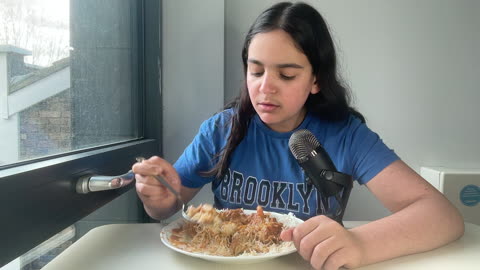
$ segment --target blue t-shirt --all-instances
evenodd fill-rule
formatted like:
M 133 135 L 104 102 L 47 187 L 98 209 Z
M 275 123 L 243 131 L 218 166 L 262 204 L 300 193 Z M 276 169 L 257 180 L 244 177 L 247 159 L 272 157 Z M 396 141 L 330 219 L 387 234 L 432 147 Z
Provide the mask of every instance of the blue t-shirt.
M 394 152 L 385 145 L 377 134 L 372 131 L 356 117 L 351 116 L 344 121 L 336 122 L 330 122 L 322 120 L 309 113 L 299 127 L 293 131 L 284 133 L 273 131 L 261 121 L 258 115 L 254 116 L 249 124 L 247 134 L 231 155 L 229 168 L 225 176 L 221 179 L 200 176 L 198 172 L 206 171 L 212 168 L 216 159 L 215 155 L 221 151 L 226 144 L 230 130 L 230 121 L 233 111 L 229 109 L 219 113 L 204 122 L 194 139 L 174 165 L 180 176 L 183 185 L 192 188 L 199 188 L 211 181 L 216 208 L 236 208 L 255 209 L 259 204 L 267 211 L 283 213 L 291 212 L 301 219 L 307 219 L 322 213 L 320 205 L 320 194 L 312 185 L 306 184 L 304 172 L 298 164 L 288 146 L 289 137 L 298 129 L 307 129 L 312 132 L 325 149 L 339 172 L 350 175 L 361 184 L 365 184 L 387 166 L 399 158 Z

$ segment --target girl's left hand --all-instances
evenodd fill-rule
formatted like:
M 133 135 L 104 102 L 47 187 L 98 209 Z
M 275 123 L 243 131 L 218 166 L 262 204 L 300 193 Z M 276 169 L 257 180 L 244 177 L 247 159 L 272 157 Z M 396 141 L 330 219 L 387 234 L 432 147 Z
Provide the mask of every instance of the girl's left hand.
M 282 240 L 287 241 L 293 241 L 298 253 L 316 269 L 335 270 L 341 267 L 352 268 L 360 267 L 363 255 L 363 251 L 361 243 L 352 232 L 346 229 L 341 225 L 335 221 L 322 215 L 311 218 L 294 228 L 282 231 L 281 236 Z

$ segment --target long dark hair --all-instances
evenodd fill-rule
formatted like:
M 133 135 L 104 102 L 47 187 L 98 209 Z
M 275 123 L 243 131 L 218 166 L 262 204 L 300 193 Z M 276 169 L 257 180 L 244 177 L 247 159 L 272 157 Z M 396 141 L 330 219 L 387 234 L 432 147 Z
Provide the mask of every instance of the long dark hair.
M 362 115 L 350 106 L 351 96 L 347 88 L 343 86 L 338 77 L 336 55 L 333 41 L 325 21 L 316 9 L 305 3 L 296 3 L 282 2 L 274 5 L 259 15 L 247 33 L 242 51 L 242 58 L 245 78 L 247 71 L 248 49 L 253 38 L 258 34 L 280 29 L 289 34 L 294 41 L 298 49 L 306 55 L 312 67 L 313 73 L 317 80 L 316 82 L 320 88 L 320 92 L 316 94 L 310 94 L 305 104 L 307 110 L 322 119 L 329 121 L 342 121 L 351 113 L 357 116 L 364 122 L 365 120 Z M 200 173 L 204 176 L 214 176 L 220 179 L 224 175 L 229 164 L 230 155 L 245 136 L 251 119 L 256 114 L 251 102 L 245 82 L 243 88 L 235 100 L 225 106 L 225 108 L 234 108 L 234 114 L 231 120 L 231 132 L 225 147 L 217 156 L 217 163 L 211 170 Z

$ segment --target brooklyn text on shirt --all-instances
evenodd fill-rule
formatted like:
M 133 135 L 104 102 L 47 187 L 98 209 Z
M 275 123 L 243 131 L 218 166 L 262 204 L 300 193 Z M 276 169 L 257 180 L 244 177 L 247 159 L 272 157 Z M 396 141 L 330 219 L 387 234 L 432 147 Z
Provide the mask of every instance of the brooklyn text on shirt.
M 307 215 L 316 215 L 321 214 L 320 199 L 320 194 L 311 184 L 307 184 L 304 180 L 298 182 L 298 180 L 290 181 L 285 180 L 281 181 L 266 179 L 259 180 L 254 176 L 249 176 L 245 177 L 243 173 L 232 171 L 229 169 L 221 181 L 217 189 L 219 199 L 225 203 L 237 205 L 254 206 L 259 205 L 265 208 L 276 209 L 300 213 Z

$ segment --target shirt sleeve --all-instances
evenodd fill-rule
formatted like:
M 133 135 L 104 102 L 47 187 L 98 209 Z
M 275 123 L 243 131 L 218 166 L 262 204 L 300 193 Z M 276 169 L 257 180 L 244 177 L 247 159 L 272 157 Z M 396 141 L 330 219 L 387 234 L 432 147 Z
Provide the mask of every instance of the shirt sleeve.
M 173 166 L 177 171 L 181 179 L 182 185 L 192 188 L 199 188 L 213 180 L 213 177 L 204 177 L 200 175 L 200 172 L 210 170 L 215 164 L 215 160 L 216 154 L 220 152 L 225 145 L 226 135 L 226 129 L 225 118 L 227 113 L 224 111 L 203 122 L 200 127 L 198 132 L 191 143 L 186 148 L 182 154 Z
M 366 124 L 361 122 L 359 119 L 352 117 L 351 122 L 352 131 L 350 135 L 351 146 L 350 151 L 351 151 L 350 155 L 352 158 L 351 162 L 352 166 L 352 176 L 361 184 L 365 184 L 378 174 L 381 171 L 393 162 L 399 159 L 398 155 L 383 142 L 379 135 L 368 128 Z

